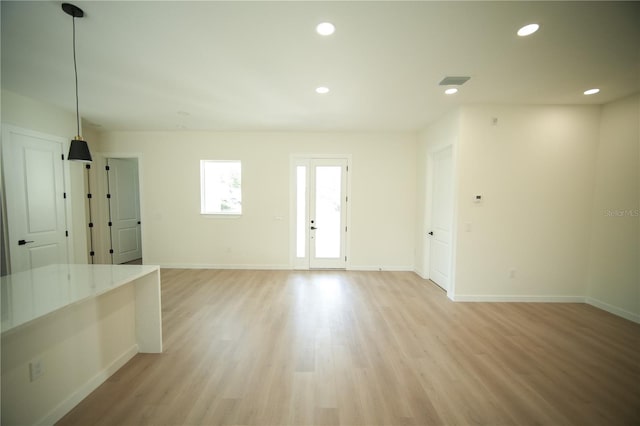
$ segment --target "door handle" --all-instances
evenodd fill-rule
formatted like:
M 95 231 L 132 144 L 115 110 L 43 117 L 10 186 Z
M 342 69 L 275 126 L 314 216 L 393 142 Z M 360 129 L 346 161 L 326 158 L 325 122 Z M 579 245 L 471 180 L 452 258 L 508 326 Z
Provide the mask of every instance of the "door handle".
M 429 234 L 428 235 L 432 236 L 435 234 L 433 233 L 435 232 L 431 231 L 427 233 Z
M 311 230 L 315 230 L 318 229 L 314 226 L 311 226 L 310 228 Z
M 21 245 L 25 245 L 29 243 L 33 243 L 35 241 L 28 241 L 23 239 L 18 241 L 18 245 L 23 246 Z

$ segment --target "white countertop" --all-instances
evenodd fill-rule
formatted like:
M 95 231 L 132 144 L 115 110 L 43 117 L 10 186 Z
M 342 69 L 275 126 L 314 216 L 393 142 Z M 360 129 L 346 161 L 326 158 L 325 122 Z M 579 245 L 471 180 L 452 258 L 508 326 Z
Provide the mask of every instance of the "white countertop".
M 126 284 L 136 279 L 158 270 L 160 266 L 154 265 L 97 265 L 75 264 L 54 264 L 6 276 L 1 278 L 0 310 L 2 335 L 30 322 L 68 306 L 93 298 Z

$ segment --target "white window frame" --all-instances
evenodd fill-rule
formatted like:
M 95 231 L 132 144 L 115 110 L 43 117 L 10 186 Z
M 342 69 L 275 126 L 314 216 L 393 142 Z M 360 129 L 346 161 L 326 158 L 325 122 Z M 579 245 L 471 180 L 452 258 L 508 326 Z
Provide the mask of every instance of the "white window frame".
M 213 217 L 217 216 L 228 217 L 238 217 L 242 215 L 242 164 L 241 160 L 200 160 L 200 184 L 201 194 L 200 215 Z M 205 211 L 206 201 L 205 167 L 205 166 L 212 163 L 237 163 L 240 169 L 240 211 Z

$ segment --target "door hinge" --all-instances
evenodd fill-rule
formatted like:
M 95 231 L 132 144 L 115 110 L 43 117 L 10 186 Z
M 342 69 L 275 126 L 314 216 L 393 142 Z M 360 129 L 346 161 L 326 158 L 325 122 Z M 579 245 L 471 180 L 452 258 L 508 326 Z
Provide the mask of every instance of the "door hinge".
M 348 196 L 345 197 L 345 202 L 348 202 Z
M 85 167 L 88 171 L 91 167 L 91 165 L 90 164 L 86 164 Z
M 106 165 L 105 168 L 106 171 L 109 171 L 110 170 L 110 166 L 108 165 Z
M 111 194 L 106 194 L 106 198 L 109 199 L 111 198 Z
M 347 164 L 346 169 L 347 173 L 349 171 L 349 167 Z
M 65 237 L 68 237 L 69 235 L 69 233 L 67 229 L 65 232 Z
M 61 158 L 64 162 L 64 154 L 61 154 Z
M 347 256 L 345 256 L 345 263 L 347 260 Z
M 66 199 L 67 197 L 67 196 L 66 192 L 63 192 L 63 198 Z
M 345 231 L 346 233 L 348 228 L 346 225 L 345 227 Z

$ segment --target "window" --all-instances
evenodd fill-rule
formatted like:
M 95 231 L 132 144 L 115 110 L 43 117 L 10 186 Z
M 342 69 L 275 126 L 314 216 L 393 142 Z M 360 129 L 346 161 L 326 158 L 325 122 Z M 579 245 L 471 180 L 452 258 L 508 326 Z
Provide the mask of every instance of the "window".
M 242 214 L 241 203 L 241 161 L 229 161 L 201 160 L 200 164 L 201 168 L 201 214 L 238 215 Z

